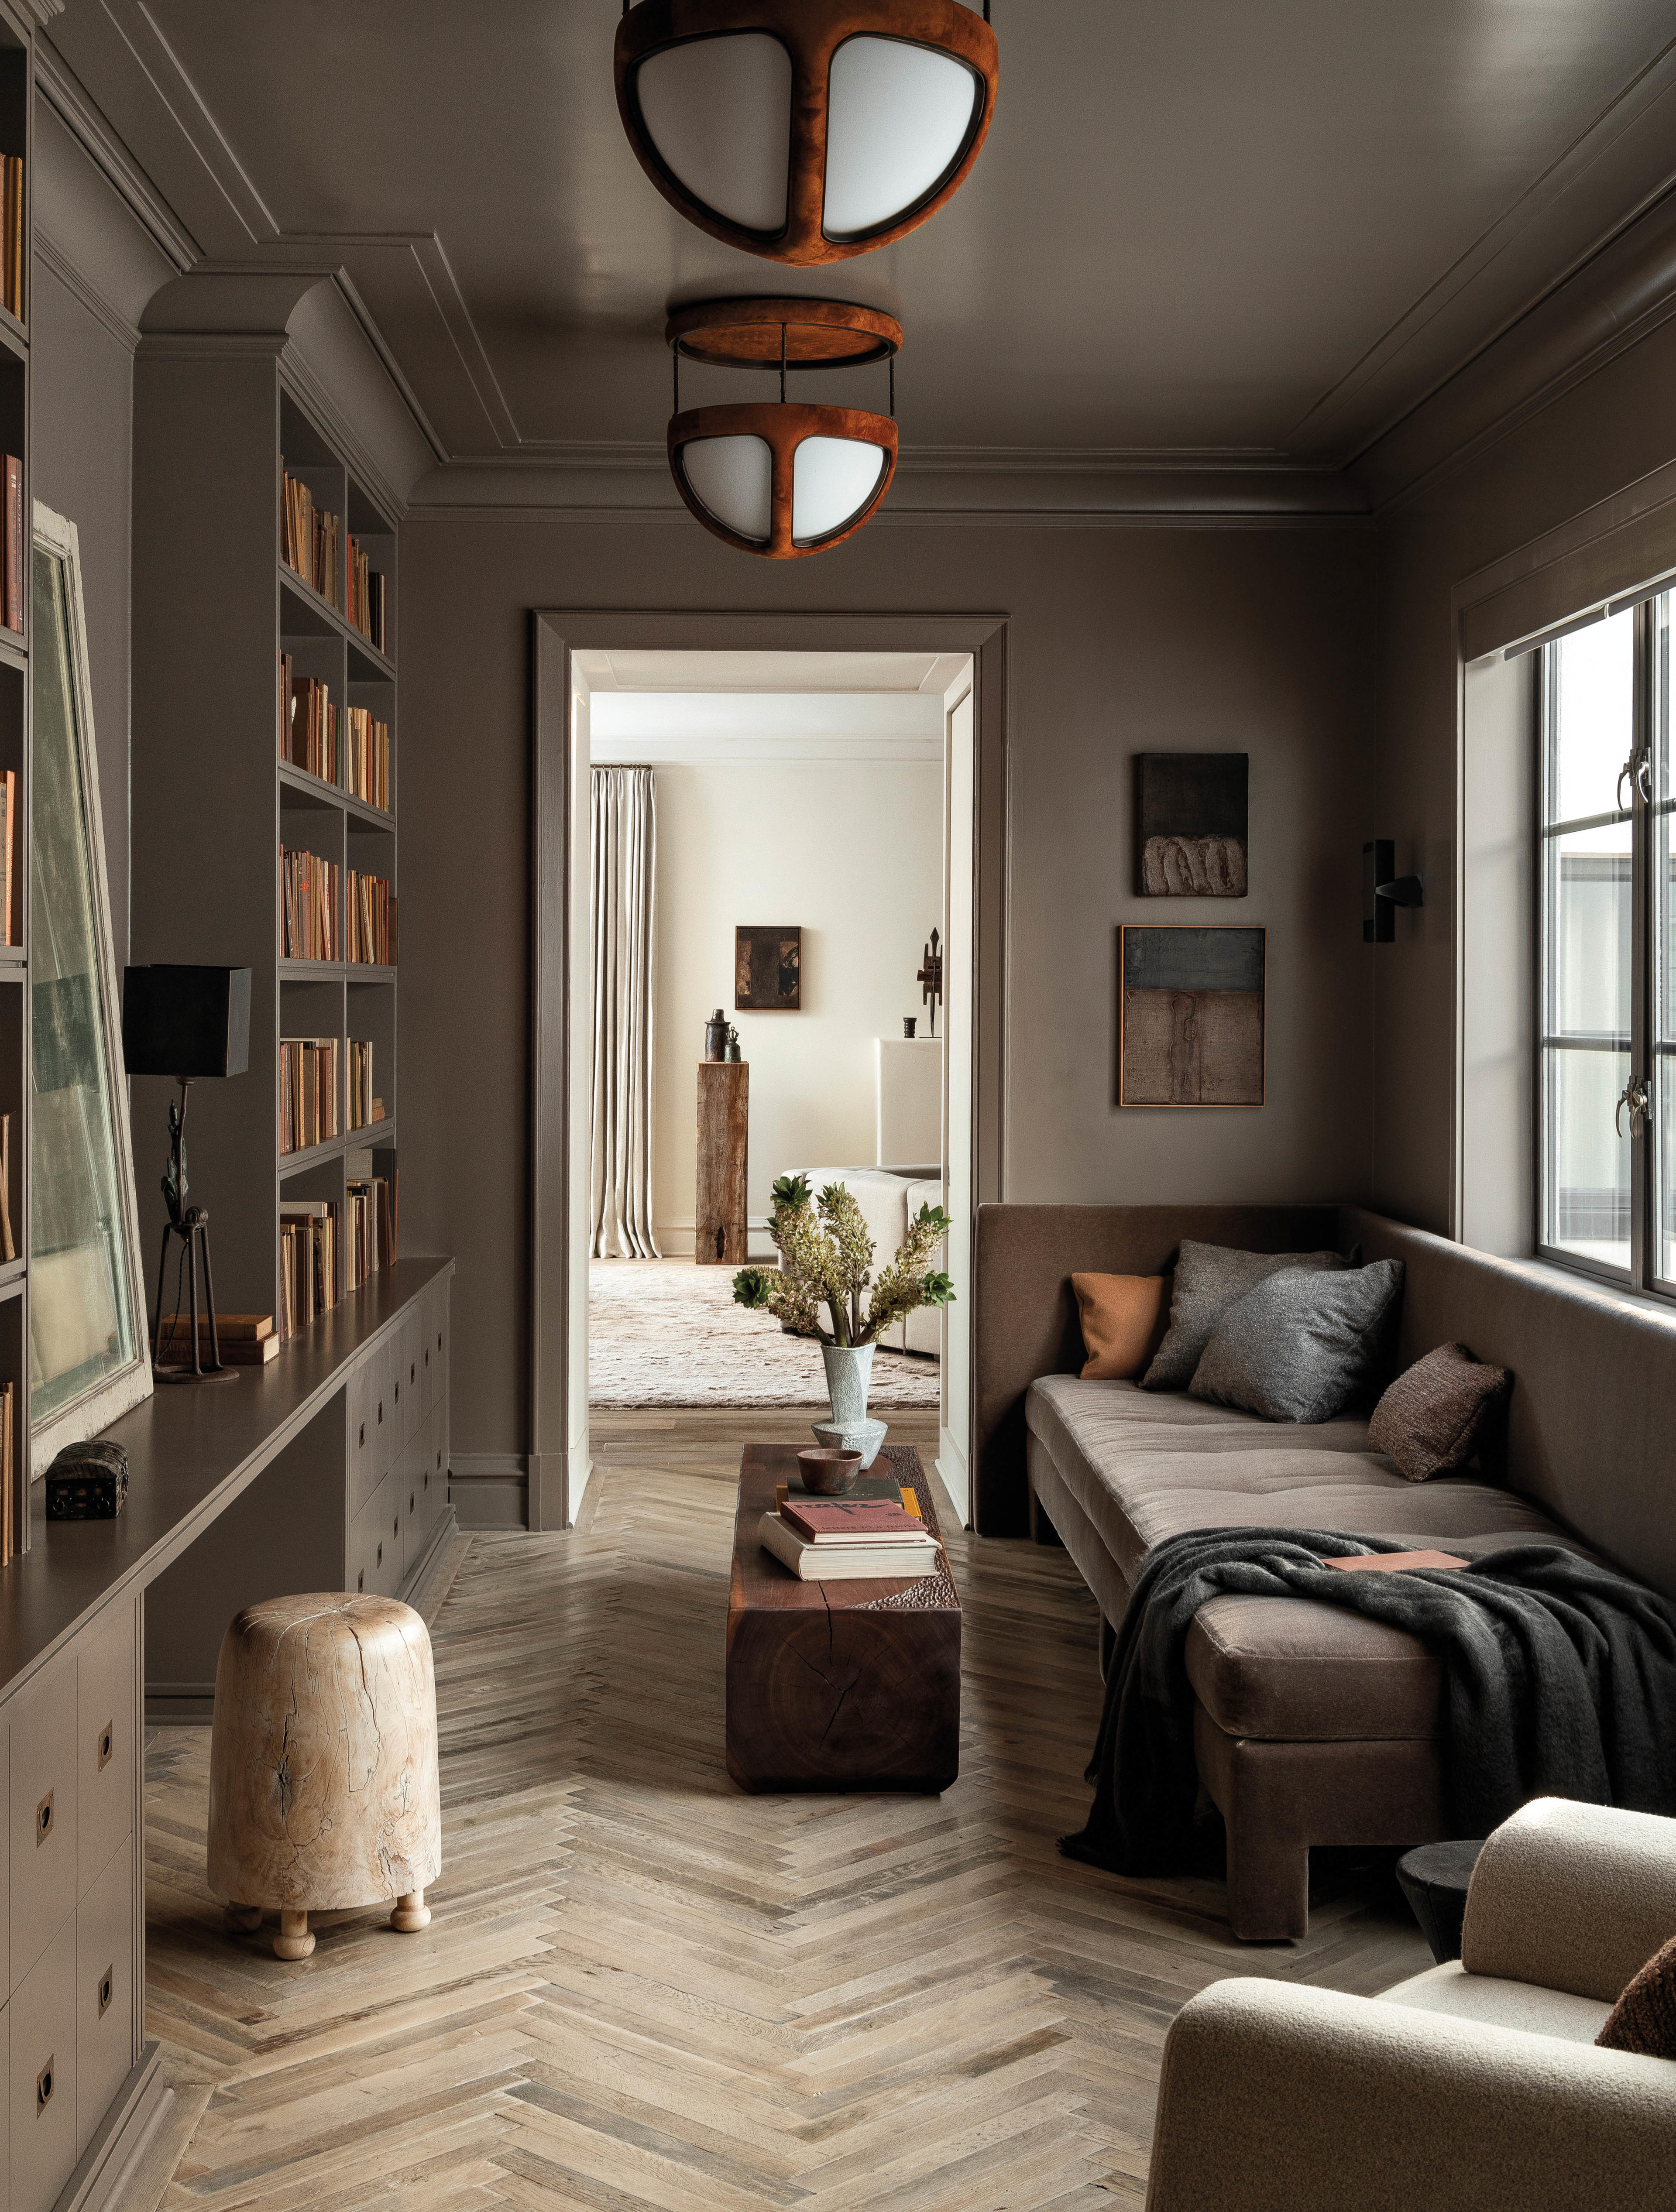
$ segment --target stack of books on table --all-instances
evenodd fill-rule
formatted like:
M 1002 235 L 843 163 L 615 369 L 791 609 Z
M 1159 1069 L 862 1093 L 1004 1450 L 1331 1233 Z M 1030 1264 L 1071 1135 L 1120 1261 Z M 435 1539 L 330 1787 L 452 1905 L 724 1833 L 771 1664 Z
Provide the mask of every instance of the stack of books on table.
M 217 1315 L 215 1340 L 222 1364 L 265 1365 L 278 1355 L 280 1342 L 271 1315 L 223 1314 Z M 192 1363 L 192 1319 L 189 1311 L 163 1316 L 157 1354 L 162 1364 L 190 1366 Z M 200 1363 L 207 1365 L 211 1356 L 211 1334 L 207 1310 L 198 1315 L 198 1349 Z
M 777 1511 L 764 1514 L 759 1531 L 762 1546 L 802 1580 L 917 1578 L 936 1572 L 941 1562 L 940 1546 L 923 1524 L 912 1492 L 881 1480 L 841 1498 L 821 1498 L 784 1488 L 779 1490 Z

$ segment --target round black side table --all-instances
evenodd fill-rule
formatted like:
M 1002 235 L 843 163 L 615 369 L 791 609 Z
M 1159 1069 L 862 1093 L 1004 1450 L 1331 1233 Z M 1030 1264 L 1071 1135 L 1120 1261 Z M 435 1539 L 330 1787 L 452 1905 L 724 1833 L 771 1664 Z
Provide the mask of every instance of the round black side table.
M 1411 1850 L 1398 1862 L 1397 1878 L 1437 1964 L 1460 1958 L 1468 1884 L 1484 1839 L 1480 1838 L 1439 1843 Z

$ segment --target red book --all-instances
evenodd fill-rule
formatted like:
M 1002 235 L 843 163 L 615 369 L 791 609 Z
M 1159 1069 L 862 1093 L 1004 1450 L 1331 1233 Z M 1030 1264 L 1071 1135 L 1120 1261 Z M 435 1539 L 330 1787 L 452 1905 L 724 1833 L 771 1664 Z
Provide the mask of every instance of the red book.
M 1460 1569 L 1470 1565 L 1468 1559 L 1434 1549 L 1410 1552 L 1337 1557 L 1324 1559 L 1323 1565 L 1344 1571 L 1396 1571 L 1423 1569 Z
M 824 1543 L 886 1543 L 910 1538 L 923 1540 L 927 1534 L 923 1522 L 905 1511 L 900 1504 L 875 1498 L 823 1500 L 818 1503 L 787 1498 L 780 1509 L 783 1518 L 801 1536 L 818 1546 Z

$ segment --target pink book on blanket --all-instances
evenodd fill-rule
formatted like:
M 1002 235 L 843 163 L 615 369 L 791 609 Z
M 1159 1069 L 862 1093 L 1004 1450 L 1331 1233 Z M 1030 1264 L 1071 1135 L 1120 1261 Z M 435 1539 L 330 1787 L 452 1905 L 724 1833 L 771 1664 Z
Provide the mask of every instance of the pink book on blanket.
M 1433 1549 L 1392 1553 L 1357 1555 L 1325 1559 L 1323 1565 L 1344 1571 L 1365 1570 L 1391 1571 L 1414 1569 L 1459 1569 L 1469 1565 L 1468 1559 Z

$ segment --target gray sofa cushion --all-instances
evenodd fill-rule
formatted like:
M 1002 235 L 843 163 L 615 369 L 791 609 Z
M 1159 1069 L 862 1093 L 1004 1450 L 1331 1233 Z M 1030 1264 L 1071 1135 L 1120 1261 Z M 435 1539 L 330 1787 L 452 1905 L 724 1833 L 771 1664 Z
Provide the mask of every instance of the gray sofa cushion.
M 1319 1424 L 1373 1394 L 1388 1370 L 1388 1345 L 1404 1273 L 1401 1261 L 1386 1260 L 1344 1272 L 1287 1271 L 1270 1277 L 1234 1302 L 1220 1319 L 1189 1385 L 1191 1396 L 1246 1409 L 1272 1423 Z
M 1336 1251 L 1265 1254 L 1182 1239 L 1173 1279 L 1168 1332 L 1142 1381 L 1142 1388 L 1153 1392 L 1185 1389 L 1220 1319 L 1231 1304 L 1267 1278 L 1285 1270 L 1338 1271 L 1349 1265 Z

